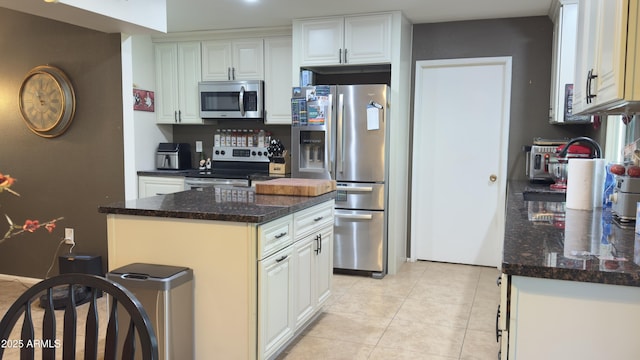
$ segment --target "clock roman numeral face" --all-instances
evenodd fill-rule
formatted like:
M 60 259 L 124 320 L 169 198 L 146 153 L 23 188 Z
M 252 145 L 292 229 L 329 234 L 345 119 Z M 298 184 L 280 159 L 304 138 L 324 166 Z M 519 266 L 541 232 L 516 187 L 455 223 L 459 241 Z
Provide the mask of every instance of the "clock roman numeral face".
M 60 88 L 53 77 L 49 74 L 39 73 L 32 76 L 25 84 L 23 92 L 22 104 L 23 110 L 28 116 L 29 120 L 34 127 L 41 131 L 47 131 L 54 127 L 62 115 L 63 109 L 63 96 Z
M 40 137 L 50 138 L 58 136 L 67 130 L 75 114 L 75 94 L 71 82 L 63 71 L 55 67 L 47 65 L 42 65 L 34 68 L 27 73 L 19 92 L 19 106 L 22 117 L 29 129 Z

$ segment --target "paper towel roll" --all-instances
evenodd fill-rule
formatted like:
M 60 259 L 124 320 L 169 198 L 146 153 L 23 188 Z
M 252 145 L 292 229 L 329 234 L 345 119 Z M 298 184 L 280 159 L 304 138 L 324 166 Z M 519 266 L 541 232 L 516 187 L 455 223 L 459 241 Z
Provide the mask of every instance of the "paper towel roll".
M 568 159 L 567 179 L 566 202 L 566 208 L 582 210 L 592 210 L 593 208 L 594 171 L 595 163 L 594 159 Z
M 593 159 L 594 161 L 593 191 L 593 208 L 599 208 L 603 207 L 603 200 L 604 184 L 606 176 L 606 167 L 605 167 L 607 160 L 605 159 Z

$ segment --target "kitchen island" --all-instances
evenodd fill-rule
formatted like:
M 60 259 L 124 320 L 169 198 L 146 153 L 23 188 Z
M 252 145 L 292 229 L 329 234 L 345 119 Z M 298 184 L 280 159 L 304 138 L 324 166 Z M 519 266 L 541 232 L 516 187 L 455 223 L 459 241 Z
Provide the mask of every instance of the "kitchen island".
M 543 189 L 543 185 L 533 185 L 526 182 L 511 182 L 508 189 L 505 233 L 501 283 L 502 294 L 496 330 L 500 335 L 502 359 L 636 359 L 640 351 L 640 343 L 637 339 L 640 329 L 640 244 L 634 231 L 635 223 L 616 222 L 609 209 L 596 209 L 592 211 L 565 209 L 565 202 L 524 201 L 522 193 Z
M 107 214 L 108 248 L 108 266 L 110 270 L 136 262 L 190 267 L 194 273 L 194 346 L 196 359 L 262 359 L 274 357 L 318 315 L 329 295 L 333 266 L 332 261 L 334 192 L 312 197 L 260 195 L 251 187 L 218 186 L 138 199 L 100 207 L 99 212 Z M 172 354 L 171 358 L 185 358 L 180 354 Z

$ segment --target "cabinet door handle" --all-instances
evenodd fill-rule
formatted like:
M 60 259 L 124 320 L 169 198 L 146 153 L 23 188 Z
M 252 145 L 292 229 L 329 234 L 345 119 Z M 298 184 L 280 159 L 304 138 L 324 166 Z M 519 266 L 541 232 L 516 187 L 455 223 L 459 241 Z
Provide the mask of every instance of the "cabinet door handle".
M 178 122 L 178 118 L 177 111 L 174 111 L 174 122 Z
M 348 63 L 347 58 L 347 50 L 345 47 L 344 52 L 344 63 L 346 64 Z
M 319 253 L 323 252 L 322 251 L 322 234 L 320 234 L 318 235 L 319 239 L 318 241 L 319 247 Z
M 182 122 L 181 111 L 182 110 L 178 110 L 178 122 Z
M 323 219 L 323 216 L 319 216 L 319 217 L 313 219 L 314 223 L 315 222 L 319 221 Z
M 228 67 L 228 80 L 232 80 L 231 75 L 231 67 Z
M 314 239 L 316 243 L 316 249 L 314 251 L 316 255 L 318 255 L 320 251 L 320 248 L 319 237 L 317 234 L 316 237 Z
M 284 255 L 280 257 L 281 258 L 276 259 L 276 263 L 279 263 L 283 261 L 288 258 L 288 255 Z
M 496 283 L 499 288 L 501 285 L 501 281 L 502 277 L 500 276 L 498 276 L 496 280 Z
M 235 67 L 230 68 L 233 70 L 231 70 L 232 72 L 231 71 L 232 76 L 232 80 L 235 80 L 236 78 L 235 71 Z
M 342 63 L 342 49 L 339 49 L 339 63 Z
M 495 327 L 496 333 L 496 341 L 498 342 L 500 341 L 501 331 L 499 328 L 500 309 L 500 305 L 498 305 L 496 317 Z
M 587 79 L 586 100 L 587 104 L 589 104 L 593 101 L 591 100 L 596 97 L 596 95 L 591 93 L 592 81 L 594 79 L 598 77 L 597 75 L 593 74 L 593 69 L 590 69 L 588 73 Z
M 274 236 L 277 239 L 279 239 L 288 234 L 286 233 L 288 232 L 283 232 L 279 234 Z

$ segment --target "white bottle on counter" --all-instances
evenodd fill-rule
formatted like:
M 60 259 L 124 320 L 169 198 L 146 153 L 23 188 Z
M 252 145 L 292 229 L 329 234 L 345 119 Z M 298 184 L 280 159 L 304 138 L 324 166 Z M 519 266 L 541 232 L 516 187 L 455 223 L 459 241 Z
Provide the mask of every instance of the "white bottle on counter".
M 253 135 L 253 130 L 248 130 L 247 137 L 247 147 L 254 147 L 254 143 L 253 139 L 254 133 Z
M 265 147 L 265 134 L 264 130 L 260 130 L 258 136 L 258 147 Z
M 246 147 L 247 143 L 247 137 L 246 139 L 247 130 L 245 129 L 239 131 L 239 146 L 242 147 Z
M 220 129 L 217 129 L 215 134 L 214 135 L 214 147 L 220 147 L 221 145 L 221 133 Z
M 231 129 L 231 145 L 229 146 L 236 147 L 237 145 L 237 132 L 234 128 L 232 131 Z

